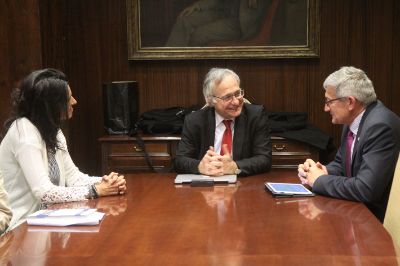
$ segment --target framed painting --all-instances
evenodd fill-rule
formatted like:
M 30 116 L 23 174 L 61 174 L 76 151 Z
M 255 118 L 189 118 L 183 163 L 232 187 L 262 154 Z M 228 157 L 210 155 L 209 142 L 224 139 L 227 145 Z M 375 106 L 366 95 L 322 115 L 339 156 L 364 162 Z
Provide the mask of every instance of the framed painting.
M 127 0 L 127 18 L 128 50 L 129 60 L 192 59 L 233 58 L 292 58 L 319 57 L 319 12 L 320 4 L 319 0 L 173 0 Z

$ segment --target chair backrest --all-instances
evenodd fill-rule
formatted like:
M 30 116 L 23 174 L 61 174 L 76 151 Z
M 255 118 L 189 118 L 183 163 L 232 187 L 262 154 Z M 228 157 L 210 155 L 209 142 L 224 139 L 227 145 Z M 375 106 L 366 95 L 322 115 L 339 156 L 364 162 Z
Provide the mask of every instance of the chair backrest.
M 388 203 L 384 221 L 384 226 L 391 236 L 397 247 L 400 247 L 400 209 L 398 206 L 400 203 L 400 156 L 399 158 L 396 167 L 394 175 Z

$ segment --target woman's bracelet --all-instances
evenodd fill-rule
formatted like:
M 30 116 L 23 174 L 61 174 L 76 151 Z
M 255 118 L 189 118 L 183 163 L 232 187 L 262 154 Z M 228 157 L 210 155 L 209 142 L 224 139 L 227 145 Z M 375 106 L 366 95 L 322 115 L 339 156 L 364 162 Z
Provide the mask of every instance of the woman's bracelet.
M 93 191 L 94 189 L 95 197 L 98 198 L 99 196 L 99 194 L 97 189 L 96 184 L 100 184 L 98 183 L 96 183 L 92 185 Z
M 93 184 L 89 186 L 89 192 L 88 197 L 89 199 L 93 199 L 98 198 L 98 194 L 95 184 Z

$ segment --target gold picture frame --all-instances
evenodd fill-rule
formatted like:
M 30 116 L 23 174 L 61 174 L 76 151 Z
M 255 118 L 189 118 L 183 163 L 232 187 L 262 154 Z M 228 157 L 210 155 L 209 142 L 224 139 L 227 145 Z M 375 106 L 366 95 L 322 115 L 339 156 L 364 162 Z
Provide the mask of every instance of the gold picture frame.
M 225 58 L 306 58 L 319 57 L 320 15 L 319 17 L 320 0 L 240 0 L 241 5 L 234 9 L 235 18 L 240 17 L 240 22 L 232 22 L 239 30 L 226 32 L 225 24 L 212 21 L 210 17 L 206 12 L 210 7 L 201 7 L 200 3 L 217 1 L 224 2 L 219 0 L 209 0 L 205 1 L 187 0 L 174 1 L 164 0 L 127 0 L 127 20 L 128 60 L 208 59 Z M 265 6 L 260 13 L 259 20 L 244 19 L 244 15 L 238 13 L 245 6 L 252 12 L 261 7 Z M 206 19 L 211 24 L 201 22 L 202 32 L 199 27 L 194 30 L 190 27 L 190 35 L 181 27 L 187 27 L 187 20 L 194 21 L 201 15 L 201 19 Z M 193 16 L 186 16 L 184 21 L 178 14 L 189 13 Z M 219 6 L 218 12 L 228 12 Z M 225 35 L 240 36 L 232 40 L 231 36 L 226 37 Z M 223 15 L 223 20 L 227 22 L 228 15 Z M 213 10 L 213 18 L 218 17 Z M 247 40 L 241 36 L 248 34 Z M 251 18 L 258 17 L 252 14 Z M 231 38 L 229 41 L 223 38 Z M 231 0 L 225 2 L 232 3 Z

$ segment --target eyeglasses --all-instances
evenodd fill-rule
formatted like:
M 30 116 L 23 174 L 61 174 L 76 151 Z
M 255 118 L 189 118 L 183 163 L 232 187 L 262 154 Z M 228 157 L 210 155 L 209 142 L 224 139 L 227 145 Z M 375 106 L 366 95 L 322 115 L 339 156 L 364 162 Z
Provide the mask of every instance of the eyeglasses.
M 337 97 L 339 98 L 330 99 L 330 100 L 326 98 L 325 97 L 325 101 L 324 104 L 329 107 L 332 102 L 343 99 L 343 98 L 347 98 L 345 97 Z
M 215 96 L 214 95 L 212 96 L 221 100 L 226 103 L 232 101 L 234 97 L 238 99 L 243 97 L 244 95 L 244 90 L 241 89 L 233 93 L 229 94 L 226 95 L 221 97 Z

